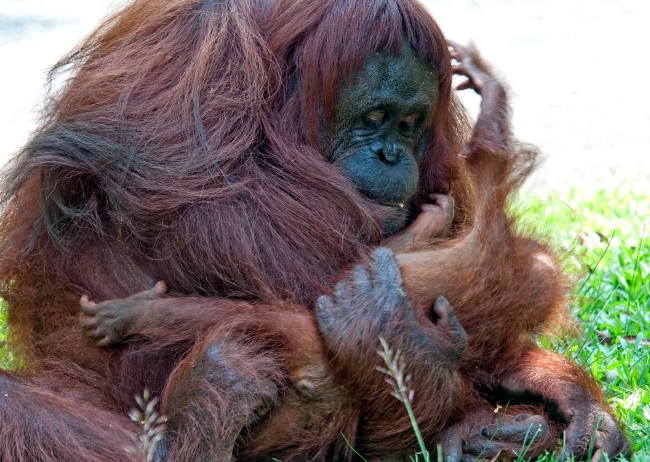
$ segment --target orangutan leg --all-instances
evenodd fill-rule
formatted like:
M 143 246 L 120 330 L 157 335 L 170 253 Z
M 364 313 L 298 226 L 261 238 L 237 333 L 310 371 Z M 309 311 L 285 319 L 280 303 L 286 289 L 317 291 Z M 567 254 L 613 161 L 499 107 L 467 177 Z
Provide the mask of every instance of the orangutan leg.
M 550 418 L 566 426 L 564 444 L 555 456 L 564 461 L 572 456 L 577 459 L 598 458 L 605 453 L 611 460 L 615 455 L 629 451 L 629 443 L 610 414 L 601 391 L 593 378 L 583 370 L 558 355 L 533 346 L 526 352 L 516 369 L 502 379 L 498 392 L 506 398 L 515 399 L 521 396 L 543 396 L 545 408 Z
M 87 390 L 79 384 L 64 382 L 59 377 L 43 372 L 39 377 L 39 382 L 4 371 L 0 371 L 0 446 L 3 455 L 2 460 L 20 462 L 74 462 L 82 460 L 86 462 L 135 462 L 135 444 L 132 439 L 135 431 L 134 425 L 127 416 L 109 412 L 87 402 L 81 398 Z M 49 389 L 53 387 L 57 388 L 56 394 Z M 69 396 L 64 395 L 69 391 Z
M 164 411 L 168 417 L 167 432 L 157 451 L 156 461 L 231 462 L 239 435 L 243 429 L 258 421 L 277 403 L 281 375 L 277 359 L 244 341 L 236 342 L 226 340 L 207 340 L 199 344 L 173 374 L 165 397 Z

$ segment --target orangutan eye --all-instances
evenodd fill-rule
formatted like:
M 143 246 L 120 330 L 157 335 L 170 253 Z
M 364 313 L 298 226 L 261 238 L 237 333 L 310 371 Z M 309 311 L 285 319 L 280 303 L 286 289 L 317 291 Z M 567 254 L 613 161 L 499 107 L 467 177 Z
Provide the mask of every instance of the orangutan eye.
M 368 123 L 372 125 L 379 125 L 383 123 L 385 119 L 386 115 L 385 111 L 379 110 L 374 110 L 376 111 L 372 111 L 365 116 L 365 120 L 367 124 Z
M 416 115 L 410 115 L 406 117 L 399 123 L 399 129 L 404 132 L 411 132 L 414 128 L 418 118 Z

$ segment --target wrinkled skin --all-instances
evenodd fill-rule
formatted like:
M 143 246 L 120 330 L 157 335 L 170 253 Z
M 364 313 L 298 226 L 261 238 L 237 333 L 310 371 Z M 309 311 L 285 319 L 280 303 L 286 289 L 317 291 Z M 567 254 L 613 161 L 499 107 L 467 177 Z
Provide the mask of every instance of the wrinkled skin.
M 429 126 L 436 106 L 438 91 L 438 78 L 436 72 L 414 56 L 409 49 L 404 48 L 400 57 L 382 53 L 371 57 L 363 69 L 347 81 L 341 89 L 331 136 L 324 144 L 324 149 L 330 162 L 339 167 L 344 175 L 351 180 L 360 193 L 392 211 L 391 218 L 383 222 L 383 233 L 388 236 L 405 227 L 408 210 L 406 206 L 410 198 L 416 191 L 419 179 L 418 163 L 422 156 L 420 144 L 425 133 L 425 127 Z
M 428 314 L 414 310 L 403 282 L 395 255 L 446 235 L 453 219 L 454 209 L 452 196 L 438 193 L 430 195 L 431 203 L 422 205 L 419 215 L 408 225 L 408 202 L 416 190 L 419 176 L 418 165 L 422 140 L 436 105 L 438 84 L 436 73 L 405 49 L 400 57 L 381 53 L 370 58 L 363 69 L 345 82 L 341 90 L 331 136 L 321 141 L 327 157 L 356 186 L 361 194 L 378 204 L 384 212 L 383 233 L 386 237 L 382 246 L 372 254 L 369 263 L 357 266 L 335 286 L 333 293 L 319 298 L 315 308 L 315 319 L 329 357 L 333 357 L 338 369 L 351 371 L 343 383 L 362 403 L 371 401 L 384 378 L 377 374 L 377 382 L 369 382 L 364 379 L 377 363 L 368 360 L 377 348 L 376 339 L 382 337 L 394 348 L 428 360 L 417 362 L 411 370 L 416 391 L 426 387 L 431 377 L 462 386 L 456 369 L 466 345 L 466 334 L 451 306 L 444 297 L 438 297 Z M 478 413 L 466 416 L 472 421 L 471 429 L 461 420 L 443 430 L 441 440 L 446 460 L 452 462 L 494 457 L 503 451 L 518 452 L 533 434 L 542 437 L 551 431 L 546 417 L 526 413 L 505 416 L 495 424 L 493 416 L 485 414 L 484 425 L 476 425 Z M 627 443 L 610 415 L 603 411 L 587 391 L 578 386 L 568 387 L 565 401 L 547 397 L 558 409 L 549 416 L 567 426 L 566 445 L 558 455 L 563 458 L 573 455 L 583 459 L 592 451 L 594 462 L 604 454 L 611 456 L 623 451 Z M 124 299 L 94 303 L 83 297 L 81 323 L 91 337 L 104 347 L 119 343 L 156 322 L 155 311 L 172 299 L 165 296 L 166 284 L 160 282 L 153 288 Z M 233 384 L 223 384 L 216 371 L 226 369 L 235 374 L 235 388 L 246 386 L 252 390 L 241 406 L 258 421 L 275 402 L 280 410 L 274 417 L 282 422 L 282 409 L 296 404 L 277 399 L 278 389 L 271 384 L 249 385 L 246 377 L 236 377 L 240 369 L 219 359 L 217 346 L 210 347 L 188 374 L 199 374 L 217 387 L 229 389 Z M 475 63 L 471 54 L 456 44 L 452 44 L 452 55 L 458 62 L 454 72 L 469 77 L 458 89 L 473 89 L 483 97 L 482 110 L 477 126 L 487 126 L 486 132 L 496 140 L 503 135 L 502 127 L 490 116 L 503 104 L 504 94 L 499 83 Z M 307 406 L 299 396 L 319 394 L 332 401 L 350 399 L 338 391 L 337 379 L 321 372 L 307 381 L 294 371 L 292 385 L 299 392 L 297 402 Z M 245 421 L 224 437 L 206 421 L 206 427 L 216 441 L 223 441 L 220 447 L 197 456 L 201 460 L 229 460 Z M 513 377 L 499 384 L 500 398 L 539 403 L 540 395 L 529 391 L 531 387 Z M 171 399 L 170 427 L 181 432 L 186 413 L 194 413 L 191 403 L 180 405 L 181 399 Z M 266 428 L 274 428 L 272 419 L 261 426 L 245 454 L 255 454 L 255 447 L 274 446 Z M 173 396 L 190 396 L 199 389 L 194 381 L 179 382 Z M 386 414 L 367 411 L 363 416 L 370 435 L 374 424 L 386 418 Z M 327 371 L 327 356 L 311 358 L 309 367 Z M 456 396 L 450 395 L 444 411 L 449 417 L 459 410 Z M 158 460 L 166 460 L 170 438 L 165 438 L 158 453 Z M 599 429 L 591 442 L 589 436 L 597 424 Z M 167 315 L 181 318 L 183 314 L 166 311 Z M 364 378 L 363 382 L 354 381 L 356 376 Z

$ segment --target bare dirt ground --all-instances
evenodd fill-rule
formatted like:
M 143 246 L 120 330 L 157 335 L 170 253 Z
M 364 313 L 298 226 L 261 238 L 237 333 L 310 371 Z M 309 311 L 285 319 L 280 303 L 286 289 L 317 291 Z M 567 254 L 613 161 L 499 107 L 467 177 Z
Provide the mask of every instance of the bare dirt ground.
M 647 33 L 650 22 L 650 3 L 645 0 L 425 0 L 426 4 L 448 37 L 464 44 L 473 39 L 484 55 L 498 70 L 512 88 L 515 132 L 521 139 L 538 145 L 547 157 L 546 162 L 529 184 L 535 190 L 564 189 L 572 185 L 587 191 L 628 181 L 648 190 L 650 181 L 650 93 L 645 87 L 650 68 Z M 104 17 L 123 2 L 106 0 L 0 0 L 0 160 L 2 164 L 25 142 L 36 123 L 38 105 L 43 99 L 43 87 L 46 70 L 70 49 Z M 465 93 L 463 98 L 473 115 L 478 111 L 479 98 Z

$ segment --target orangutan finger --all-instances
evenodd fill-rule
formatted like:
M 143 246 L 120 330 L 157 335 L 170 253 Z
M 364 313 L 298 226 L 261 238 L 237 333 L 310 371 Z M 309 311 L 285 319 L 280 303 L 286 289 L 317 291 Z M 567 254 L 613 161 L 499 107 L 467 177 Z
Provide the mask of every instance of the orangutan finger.
M 473 87 L 472 83 L 469 79 L 467 80 L 462 82 L 456 86 L 456 90 L 459 91 L 470 89 L 474 88 Z
M 370 276 L 367 270 L 364 266 L 360 265 L 355 268 L 354 275 L 354 280 L 358 291 L 363 293 L 367 292 L 371 290 L 371 281 Z
M 593 443 L 593 452 L 591 456 L 590 462 L 599 462 L 604 454 L 605 436 L 603 432 L 597 431 L 594 436 Z
M 432 200 L 434 204 L 440 207 L 444 210 L 448 210 L 452 206 L 454 202 L 452 197 L 448 194 L 438 193 L 432 193 L 428 197 Z
M 453 41 L 449 40 L 447 42 L 449 46 L 453 47 L 450 51 L 450 52 L 454 58 L 455 59 L 461 58 L 459 61 L 465 58 L 471 57 L 470 56 L 470 54 L 467 49 L 463 46 Z
M 391 250 L 385 247 L 378 247 L 371 255 L 371 259 L 374 263 L 373 268 L 373 272 L 374 280 L 382 283 L 382 285 L 401 284 L 401 275 L 395 259 L 394 254 Z
M 446 327 L 450 325 L 453 322 L 458 323 L 453 309 L 450 304 L 444 296 L 439 296 L 436 300 L 434 305 L 433 310 L 437 317 L 437 321 L 438 325 Z
M 105 347 L 109 346 L 113 343 L 114 343 L 113 339 L 108 335 L 105 335 L 102 339 L 97 342 L 97 345 L 100 347 Z
M 95 317 L 89 316 L 84 315 L 86 314 L 80 313 L 79 316 L 79 323 L 83 328 L 87 330 L 94 329 L 97 327 L 97 320 Z
M 168 290 L 168 286 L 167 286 L 166 282 L 161 280 L 160 282 L 159 280 L 151 290 L 152 294 L 156 296 L 160 296 L 166 294 Z
M 468 67 L 464 64 L 454 64 L 456 65 L 452 65 L 452 73 L 456 75 L 467 75 L 469 72 Z
M 497 443 L 492 441 L 486 440 L 479 441 L 473 441 L 466 444 L 464 448 L 464 452 L 472 455 L 482 459 L 490 459 L 495 456 L 501 451 L 502 447 Z
M 463 427 L 453 426 L 444 431 L 442 439 L 441 446 L 444 462 L 462 462 L 463 456 L 462 439 L 460 435 L 460 431 Z
M 452 336 L 453 345 L 458 349 L 459 355 L 463 351 L 466 345 L 466 332 L 457 319 L 456 314 L 451 305 L 444 296 L 439 296 L 434 304 L 433 310 L 437 318 L 437 325 L 446 329 Z
M 527 414 L 521 414 L 512 421 L 504 422 L 487 426 L 482 431 L 482 435 L 489 438 L 494 438 L 502 441 L 522 443 L 529 443 L 534 440 L 538 440 L 549 431 L 549 426 L 546 420 L 541 416 L 536 415 L 532 416 Z
M 339 312 L 343 308 L 350 308 L 355 291 L 351 286 L 351 284 L 345 281 L 341 281 L 336 284 L 333 295 L 335 302 L 333 305 L 334 311 Z
M 599 426 L 599 430 L 596 436 L 602 437 L 602 444 L 600 446 L 610 459 L 619 454 L 627 455 L 630 451 L 630 446 L 628 440 L 618 427 L 615 421 L 609 413 L 601 411 L 600 416 L 601 421 Z M 596 440 L 600 442 L 601 440 Z
M 326 295 L 322 295 L 317 300 L 315 307 L 315 312 L 319 327 L 323 335 L 330 335 L 335 331 L 336 327 L 334 311 L 335 310 L 333 301 L 331 297 Z
M 105 334 L 103 330 L 99 327 L 96 328 L 91 330 L 88 330 L 87 335 L 93 339 L 97 339 L 101 338 L 106 335 Z
M 80 306 L 82 310 L 85 314 L 91 315 L 95 315 L 97 313 L 98 309 L 98 304 L 94 302 L 90 301 L 89 297 L 85 294 L 81 296 L 80 301 Z

